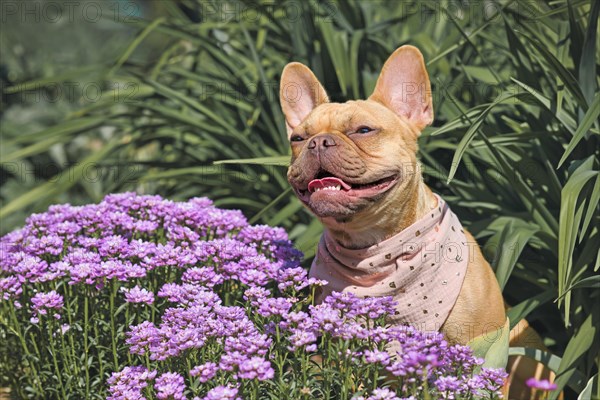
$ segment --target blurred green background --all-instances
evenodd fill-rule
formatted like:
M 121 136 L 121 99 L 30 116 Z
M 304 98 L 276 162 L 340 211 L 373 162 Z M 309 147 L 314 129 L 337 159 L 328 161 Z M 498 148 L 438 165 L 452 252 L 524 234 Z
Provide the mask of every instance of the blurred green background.
M 425 57 L 433 88 L 435 122 L 421 136 L 420 147 L 426 182 L 446 199 L 464 223 L 478 239 L 494 269 L 509 304 L 512 324 L 525 316 L 542 335 L 553 356 L 536 354 L 559 373 L 558 384 L 568 387 L 567 398 L 583 391 L 597 397 L 600 342 L 600 255 L 600 182 L 598 42 L 598 0 L 547 1 L 301 1 L 81 1 L 2 1 L 0 30 L 1 126 L 0 233 L 5 233 L 21 225 L 29 214 L 45 210 L 51 203 L 96 203 L 107 193 L 134 190 L 141 193 L 155 193 L 178 200 L 207 195 L 220 207 L 242 209 L 251 222 L 284 226 L 310 263 L 321 228 L 293 196 L 285 178 L 289 152 L 278 95 L 280 71 L 288 61 L 301 61 L 312 68 L 334 101 L 368 97 L 385 58 L 401 44 L 419 46 Z

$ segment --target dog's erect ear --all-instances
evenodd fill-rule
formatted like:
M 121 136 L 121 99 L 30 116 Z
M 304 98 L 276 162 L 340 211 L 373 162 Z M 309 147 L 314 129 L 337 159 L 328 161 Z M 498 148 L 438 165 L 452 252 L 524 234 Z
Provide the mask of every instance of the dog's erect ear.
M 399 115 L 405 118 L 420 130 L 433 122 L 433 111 L 430 82 L 422 54 L 416 47 L 406 45 L 397 49 L 388 59 L 384 65 L 377 81 L 375 89 L 369 99 L 382 103 Z
M 289 139 L 293 129 L 301 123 L 316 106 L 329 101 L 326 93 L 324 89 L 310 69 L 301 63 L 296 62 L 292 62 L 285 67 L 282 73 L 280 87 L 280 103 L 285 116 L 288 138 Z

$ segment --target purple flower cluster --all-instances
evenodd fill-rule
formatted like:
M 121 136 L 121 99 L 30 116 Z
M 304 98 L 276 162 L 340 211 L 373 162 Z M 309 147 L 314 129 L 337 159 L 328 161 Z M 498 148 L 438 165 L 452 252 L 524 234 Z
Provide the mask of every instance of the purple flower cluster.
M 195 367 L 189 371 L 190 375 L 194 377 L 198 377 L 201 383 L 205 383 L 212 379 L 216 374 L 218 370 L 217 364 L 213 362 L 209 362 Z
M 109 390 L 110 394 L 107 398 L 107 400 L 137 399 L 141 400 L 146 398 L 143 395 L 143 391 L 148 385 L 148 381 L 153 380 L 156 375 L 156 371 L 148 371 L 145 367 L 139 366 L 135 366 L 133 367 L 125 367 L 122 371 L 114 373 L 112 375 L 108 380 Z
M 217 386 L 209 391 L 204 398 L 200 399 L 199 397 L 195 397 L 194 400 L 241 400 L 241 397 L 238 396 L 238 389 L 234 387 L 224 386 Z
M 61 318 L 60 313 L 53 311 L 62 309 L 63 305 L 63 297 L 54 290 L 47 293 L 39 293 L 33 296 L 31 299 L 32 306 L 31 306 L 33 317 L 32 315 L 31 322 L 37 324 L 39 321 L 39 317 L 43 315 L 47 315 L 49 311 L 54 312 L 53 316 L 56 320 Z
M 481 362 L 465 346 L 451 346 L 438 333 L 424 333 L 410 327 L 387 327 L 385 318 L 394 312 L 395 306 L 391 298 L 360 298 L 348 293 L 334 293 L 321 304 L 314 305 L 311 293 L 326 282 L 310 279 L 300 264 L 302 254 L 295 250 L 283 229 L 248 225 L 241 212 L 215 208 L 208 199 L 193 199 L 184 203 L 165 200 L 157 196 L 139 196 L 132 193 L 108 195 L 100 204 L 75 207 L 69 205 L 53 206 L 46 213 L 31 215 L 25 227 L 0 238 L 0 307 L 10 303 L 16 310 L 30 302 L 34 324 L 46 313 L 58 318 L 64 306 L 63 296 L 78 296 L 95 303 L 93 310 L 115 310 L 111 317 L 126 324 L 124 338 L 130 353 L 117 355 L 122 363 L 128 358 L 140 366 L 120 366 L 107 381 L 110 400 L 155 398 L 159 399 L 234 400 L 274 388 L 272 380 L 284 381 L 280 374 L 302 380 L 320 373 L 294 370 L 299 364 L 290 360 L 303 359 L 304 368 L 311 368 L 307 357 L 326 350 L 329 364 L 336 358 L 353 367 L 342 373 L 376 370 L 397 378 L 397 393 L 409 394 L 427 387 L 435 398 L 451 393 L 467 398 L 480 394 L 497 393 L 503 382 L 503 371 L 485 369 L 475 374 Z M 404 397 L 383 386 L 368 393 L 358 392 L 356 399 L 400 399 Z M 310 385 L 320 385 L 323 378 L 299 383 L 289 387 L 311 391 Z M 365 387 L 369 372 L 355 377 Z M 117 312 L 126 308 L 127 318 Z M 122 348 L 111 342 L 113 349 Z
M 377 388 L 373 390 L 370 396 L 366 397 L 360 396 L 356 396 L 351 400 L 404 400 L 396 395 L 396 393 L 387 388 Z
M 168 372 L 163 374 L 157 378 L 154 386 L 156 390 L 157 394 L 157 398 L 161 400 L 185 400 L 186 398 L 184 394 L 185 389 L 184 378 L 177 373 L 172 373 Z
M 149 305 L 154 302 L 154 294 L 146 289 L 138 287 L 140 286 L 136 286 L 130 289 L 124 288 L 120 289 L 124 294 L 126 302 L 131 303 L 145 304 Z
M 269 279 L 276 279 L 282 268 L 297 267 L 302 255 L 292 247 L 283 229 L 264 226 L 249 226 L 240 211 L 216 209 L 208 199 L 196 198 L 184 203 L 165 200 L 158 196 L 139 196 L 133 193 L 107 195 L 101 203 L 77 207 L 66 205 L 51 206 L 46 213 L 30 215 L 24 227 L 0 238 L 0 300 L 10 300 L 18 307 L 23 291 L 33 284 L 56 282 L 64 278 L 70 285 L 90 285 L 101 291 L 109 281 L 119 281 L 125 287 L 127 282 L 141 282 L 153 271 L 171 267 L 182 270 L 184 283 L 212 287 L 233 279 L 249 285 L 265 285 Z M 153 294 L 147 289 L 134 287 L 123 292 L 128 302 L 152 304 Z

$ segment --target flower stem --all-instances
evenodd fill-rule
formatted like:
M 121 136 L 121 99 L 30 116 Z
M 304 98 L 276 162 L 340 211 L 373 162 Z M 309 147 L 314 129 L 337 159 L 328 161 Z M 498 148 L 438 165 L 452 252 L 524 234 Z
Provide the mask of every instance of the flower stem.
M 117 346 L 115 320 L 114 300 L 115 300 L 117 288 L 114 279 L 112 282 L 112 291 L 110 295 L 109 301 L 110 307 L 111 335 L 112 346 L 114 366 L 114 370 L 117 371 L 119 368 L 118 356 L 117 351 Z
M 85 379 L 86 389 L 86 398 L 89 398 L 89 394 L 90 382 L 88 356 L 89 351 L 88 342 L 89 318 L 89 311 L 88 298 L 87 294 L 84 298 L 84 343 L 85 365 L 84 365 L 86 380 Z
M 130 304 L 128 304 L 126 308 L 125 325 L 123 326 L 127 327 L 129 326 L 130 312 Z M 127 352 L 128 364 L 130 365 L 132 362 L 132 357 L 130 352 L 129 351 Z
M 65 285 L 67 289 L 65 291 L 65 302 L 67 310 L 67 316 L 69 328 L 73 326 L 72 316 L 76 314 L 72 311 L 71 307 L 72 289 L 70 285 Z M 70 352 L 71 359 L 73 360 L 70 365 L 74 365 L 75 375 L 79 376 L 80 372 L 79 364 L 76 356 L 75 355 L 75 347 L 73 337 L 73 335 L 69 335 L 68 337 Z
M 66 394 L 64 386 L 62 380 L 62 375 L 58 365 L 56 354 L 56 349 L 54 344 L 53 331 L 52 327 L 53 323 L 49 321 L 48 326 L 49 343 L 51 350 L 53 362 L 56 374 L 57 380 L 58 380 L 62 395 L 62 398 L 67 399 Z
M 33 373 L 34 384 L 32 385 L 38 387 L 38 393 L 43 395 L 44 390 L 41 384 L 41 381 L 34 363 L 32 361 L 33 357 L 27 345 L 27 343 L 21 333 L 21 330 L 19 322 L 16 316 L 16 312 L 12 303 L 8 303 L 10 304 L 10 313 L 13 320 L 14 327 L 13 331 L 19 339 L 27 357 L 28 363 Z
M 104 363 L 102 355 L 100 348 L 100 346 L 96 346 L 100 375 L 101 379 L 104 379 Z M 94 331 L 94 335 L 96 338 L 100 338 L 100 337 L 98 329 L 98 324 L 94 324 L 93 327 Z M 92 313 L 93 315 L 93 310 Z

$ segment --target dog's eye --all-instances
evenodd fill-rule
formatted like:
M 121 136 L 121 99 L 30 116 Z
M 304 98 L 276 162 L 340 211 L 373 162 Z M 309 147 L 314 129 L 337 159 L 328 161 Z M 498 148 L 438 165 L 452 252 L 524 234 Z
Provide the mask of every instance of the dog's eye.
M 290 138 L 290 141 L 295 142 L 303 141 L 305 139 L 303 138 L 299 135 L 295 135 Z
M 373 131 L 373 129 L 367 126 L 360 126 L 356 131 L 356 133 L 363 134 L 369 133 L 369 132 Z

